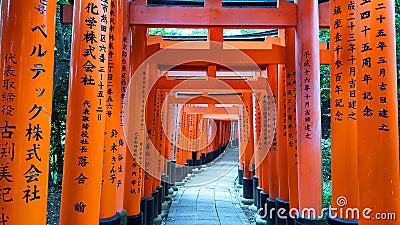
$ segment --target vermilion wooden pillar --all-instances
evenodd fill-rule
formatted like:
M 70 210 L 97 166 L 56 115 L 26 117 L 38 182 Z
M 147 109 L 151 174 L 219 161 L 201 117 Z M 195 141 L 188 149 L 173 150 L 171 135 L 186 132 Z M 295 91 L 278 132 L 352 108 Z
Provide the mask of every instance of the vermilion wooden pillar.
M 107 98 L 106 98 L 104 146 L 103 160 L 102 179 L 100 210 L 100 219 L 107 219 L 101 222 L 119 221 L 119 215 L 116 216 L 116 195 L 118 163 L 118 156 L 119 142 L 121 138 L 120 133 L 121 100 L 121 93 L 122 53 L 122 33 L 123 19 L 122 14 L 123 0 L 112 0 L 110 7 L 110 28 L 109 50 L 107 82 Z
M 355 48 L 357 68 L 356 73 L 357 79 L 356 83 L 357 93 L 357 129 L 359 192 L 359 205 L 360 209 L 369 208 L 373 211 L 366 217 L 360 218 L 359 225 L 386 225 L 399 224 L 398 220 L 383 219 L 383 215 L 377 213 L 390 213 L 395 213 L 397 218 L 400 213 L 400 190 L 399 161 L 398 106 L 396 78 L 395 25 L 395 10 L 394 1 L 384 0 L 380 1 L 355 1 Z M 386 214 L 386 218 L 391 215 Z
M 263 182 L 263 177 L 262 173 L 265 172 L 262 167 L 261 164 L 264 155 L 262 153 L 266 150 L 262 148 L 262 142 L 265 141 L 260 139 L 262 129 L 262 122 L 261 107 L 260 102 L 261 94 L 256 92 L 253 96 L 253 110 L 254 132 L 254 160 L 256 172 L 255 176 L 253 176 L 253 196 L 254 204 L 258 207 L 260 207 L 259 200 L 259 194 L 262 187 Z
M 183 140 L 182 133 L 184 118 L 182 111 L 183 106 L 179 106 L 177 110 L 177 118 L 178 116 L 177 123 L 175 129 L 176 138 L 177 142 L 176 153 L 176 163 L 178 166 L 182 166 L 184 165 Z
M 212 157 L 215 139 L 216 131 L 215 121 L 213 119 L 209 119 L 208 120 L 207 138 L 208 139 L 207 152 L 206 157 L 207 155 L 207 162 L 208 162 L 212 161 Z
M 223 143 L 224 135 L 223 133 L 224 129 L 224 121 L 220 120 L 219 123 L 218 131 L 219 131 L 218 139 L 217 152 L 218 156 L 221 152 Z
M 196 119 L 196 115 L 194 114 L 188 114 L 188 120 L 189 124 L 187 132 L 188 144 L 189 142 L 188 149 L 188 157 L 187 159 L 189 164 L 190 161 L 190 165 L 188 166 L 193 166 L 193 165 L 195 158 L 194 156 L 193 158 L 193 154 L 196 154 L 195 149 L 195 144 L 194 146 L 195 141 L 194 141 L 196 133 L 197 126 L 195 121 Z
M 237 130 L 238 128 L 239 152 L 239 161 L 238 176 L 239 184 L 243 185 L 244 169 L 244 156 L 246 145 L 246 141 L 245 141 L 247 137 L 245 133 L 246 133 L 245 125 L 244 121 L 245 117 L 244 118 L 245 110 L 245 106 L 243 105 L 239 105 L 238 127 Z
M 298 144 L 297 139 L 297 123 L 296 106 L 297 108 L 296 99 L 296 75 L 295 52 L 295 28 L 287 28 L 285 31 L 286 39 L 287 56 L 286 71 L 286 83 L 287 93 L 286 97 L 287 107 L 286 106 L 287 124 L 288 139 L 287 146 L 288 168 L 289 190 L 289 203 L 284 201 L 280 201 L 283 207 L 289 209 L 289 204 L 291 208 L 299 209 L 298 190 L 298 152 L 297 148 Z M 288 214 L 288 218 L 287 220 L 288 224 L 294 224 L 293 214 Z
M 147 70 L 143 73 L 135 73 L 140 64 L 145 60 L 146 54 L 146 27 L 138 26 L 131 27 L 132 37 L 132 42 L 130 62 L 131 74 L 135 74 L 130 80 L 128 88 L 126 91 L 125 105 L 126 109 L 124 112 L 125 124 L 125 140 L 128 145 L 125 161 L 124 203 L 124 207 L 127 212 L 128 218 L 128 223 L 137 224 L 141 224 L 145 221 L 146 203 L 144 196 L 143 185 L 144 187 L 144 173 L 142 168 L 146 143 L 144 127 L 145 109 L 145 99 L 143 99 L 140 93 L 146 90 L 147 78 Z M 144 120 L 137 120 L 138 117 Z
M 212 134 L 214 134 L 214 135 L 211 140 L 210 151 L 212 154 L 215 151 L 217 144 L 216 144 L 218 140 L 218 120 L 217 122 L 214 118 L 212 121 L 215 125 L 212 130 Z M 213 160 L 213 159 L 214 158 L 210 159 Z
M 175 181 L 178 182 L 182 182 L 186 175 L 187 169 L 185 166 L 186 160 L 186 146 L 185 133 L 186 125 L 184 107 L 183 105 L 178 105 L 177 112 L 177 122 L 175 130 L 176 140 L 176 166 Z
M 118 7 L 119 14 L 122 18 L 123 22 L 122 28 L 121 65 L 121 87 L 120 85 L 121 98 L 120 102 L 121 104 L 120 127 L 119 132 L 120 136 L 118 157 L 117 188 L 117 211 L 120 212 L 123 210 L 124 200 L 124 188 L 125 178 L 126 156 L 128 148 L 126 141 L 124 132 L 125 122 L 125 109 L 126 111 L 125 97 L 129 80 L 130 74 L 130 68 L 129 64 L 130 60 L 130 46 L 129 42 L 130 38 L 129 15 L 127 12 L 129 5 L 129 0 L 123 0 L 123 4 Z
M 170 104 L 167 102 L 165 113 L 166 116 L 164 125 L 166 129 L 166 154 L 165 158 L 166 162 L 166 174 L 165 181 L 167 189 L 175 182 L 175 169 L 176 163 L 175 159 L 176 155 L 175 146 L 176 142 L 175 135 L 176 128 L 175 130 L 177 117 L 176 114 L 176 105 L 174 104 Z M 169 95 L 168 95 L 167 100 L 168 102 L 169 96 Z
M 153 186 L 153 197 L 155 198 L 154 207 L 154 218 L 157 218 L 161 212 L 162 204 L 161 200 L 162 187 L 161 183 L 163 167 L 163 161 L 160 159 L 163 159 L 163 133 L 161 121 L 161 111 L 162 103 L 164 100 L 164 92 L 161 90 L 157 90 L 155 97 L 155 107 L 156 107 L 154 111 L 155 119 L 154 141 L 153 142 L 154 148 L 151 154 L 154 162 L 154 166 L 153 179 L 154 177 Z M 157 77 L 157 71 L 158 69 L 156 64 L 153 63 L 151 72 L 153 77 Z
M 121 91 L 120 101 L 121 105 L 120 126 L 119 132 L 120 138 L 118 145 L 118 156 L 117 189 L 117 211 L 120 212 L 124 209 L 124 199 L 125 177 L 125 161 L 127 150 L 127 146 L 125 138 L 124 130 L 125 122 L 125 101 L 126 89 L 128 84 L 130 73 L 129 67 L 130 45 L 128 41 L 130 36 L 129 17 L 128 13 L 123 13 L 128 10 L 129 4 L 129 0 L 123 0 L 121 5 L 117 6 L 120 13 L 118 14 L 122 17 L 118 17 L 123 20 L 122 31 L 121 59 Z
M 320 90 L 320 81 L 319 28 L 318 1 L 312 0 L 302 0 L 298 2 L 298 8 L 297 47 L 296 52 L 298 69 L 297 67 L 298 74 L 296 82 L 297 102 L 297 123 L 298 131 L 297 135 L 298 143 L 298 172 L 299 178 L 298 182 L 299 188 L 299 208 L 300 212 L 307 208 L 312 208 L 316 211 L 305 211 L 300 215 L 298 222 L 304 221 L 306 224 L 311 222 L 308 218 L 315 218 L 321 215 L 322 201 L 322 185 L 321 162 L 321 123 Z M 315 223 L 318 221 L 311 221 Z
M 245 137 L 243 141 L 246 146 L 244 152 L 244 165 L 243 188 L 243 197 L 247 199 L 253 198 L 253 180 L 252 182 L 253 174 L 253 170 L 252 159 L 254 151 L 253 130 L 254 132 L 252 113 L 253 115 L 252 100 L 252 93 L 243 93 L 242 97 L 244 106 L 243 110 L 245 111 L 244 113 L 243 122 L 245 130 L 244 135 Z
M 289 201 L 289 193 L 288 170 L 288 165 L 287 142 L 288 141 L 287 134 L 287 101 L 286 94 L 287 96 L 286 87 L 286 69 L 284 65 L 279 65 L 278 78 L 278 94 L 276 99 L 277 107 L 277 152 L 278 156 L 279 188 L 279 198 L 277 199 L 278 203 L 281 200 L 287 202 Z
M 155 198 L 154 215 L 155 219 L 161 213 L 162 207 L 162 197 L 161 193 L 163 192 L 161 184 L 161 177 L 163 170 L 163 157 L 164 149 L 163 151 L 164 144 L 163 137 L 163 133 L 161 121 L 161 112 L 162 104 L 164 100 L 165 96 L 163 91 L 157 89 L 156 93 L 156 97 L 155 124 L 154 137 L 155 139 L 153 143 L 155 148 L 152 153 L 155 162 L 153 175 L 154 179 L 153 188 L 153 197 Z M 154 66 L 151 72 L 155 77 L 157 73 L 156 65 L 152 65 Z
M 38 2 L 27 2 L 18 0 L 2 2 L 0 29 L 1 50 L 0 69 L 3 84 L 1 88 L 2 97 L 0 101 L 2 109 L 0 114 L 1 132 L 0 146 L 2 152 L 0 162 L 2 177 L 0 183 L 2 194 L 0 205 L 0 222 L 4 224 L 46 224 L 47 201 L 51 124 L 53 76 L 54 64 L 55 22 L 56 2 L 49 2 L 40 9 L 38 8 Z
M 156 174 L 157 166 L 155 151 L 157 126 L 156 120 L 157 102 L 157 90 L 153 89 L 149 91 L 147 98 L 147 102 L 145 108 L 146 137 L 145 145 L 144 170 L 144 194 L 147 198 L 146 217 L 146 224 L 152 224 L 155 210 L 154 209 L 156 201 L 154 192 L 156 188 L 157 184 Z M 153 76 L 153 72 L 149 67 L 149 74 L 147 74 L 148 78 Z
M 277 144 L 276 137 L 276 125 L 277 117 L 280 117 L 280 115 L 274 115 L 275 110 L 271 109 L 269 110 L 270 114 L 268 120 L 270 121 L 268 124 L 270 132 L 270 137 L 272 142 L 268 156 L 268 161 L 269 197 L 267 200 L 267 213 L 269 216 L 269 223 L 274 224 L 276 223 L 276 213 L 270 209 L 275 209 L 277 204 L 276 199 L 279 194 L 279 187 L 278 162 Z M 277 96 L 278 86 L 278 65 L 268 65 L 267 68 L 268 79 L 268 83 L 270 87 L 272 92 L 272 96 L 268 96 L 270 104 L 268 105 L 277 105 L 271 103 L 275 101 Z
M 236 122 L 233 122 L 232 127 L 233 139 L 235 146 L 238 146 L 238 141 L 239 137 L 238 132 L 238 121 L 234 121 Z
M 201 125 L 200 136 L 200 152 L 203 157 L 202 159 L 202 163 L 203 165 L 206 161 L 206 158 L 208 141 L 207 133 L 208 129 L 208 118 L 202 118 L 200 121 Z
M 156 101 L 157 106 L 156 111 L 156 120 L 155 141 L 155 145 L 157 152 L 159 155 L 156 159 L 156 174 L 155 176 L 157 181 L 156 182 L 158 188 L 161 184 L 161 175 L 163 171 L 163 163 L 161 160 L 162 156 L 163 158 L 164 149 L 163 151 L 164 143 L 163 138 L 163 133 L 161 121 L 161 111 L 162 103 L 164 100 L 164 94 L 161 90 L 157 90 Z
M 196 153 L 197 151 L 196 158 L 197 156 L 195 164 L 198 165 L 199 165 L 203 164 L 201 160 L 202 158 L 201 156 L 203 148 L 201 144 L 202 140 L 203 119 L 203 115 L 201 114 L 197 114 L 196 121 L 196 128 L 195 139 Z
M 168 173 L 168 168 L 169 152 L 170 142 L 168 137 L 169 133 L 169 127 L 172 122 L 172 118 L 168 118 L 168 114 L 170 110 L 172 105 L 171 106 L 168 102 L 168 97 L 169 93 L 168 92 L 164 92 L 161 99 L 160 100 L 161 109 L 160 114 L 160 123 L 161 129 L 160 134 L 162 139 L 160 145 L 162 145 L 161 149 L 161 153 L 162 157 L 160 160 L 162 160 L 162 181 L 161 185 L 165 188 L 163 189 L 167 188 L 167 182 L 169 178 Z
M 170 109 L 168 109 L 168 118 L 169 118 L 171 122 L 167 124 L 169 129 L 169 133 L 168 131 L 169 137 L 169 146 L 168 160 L 174 160 L 176 159 L 177 149 L 175 152 L 175 143 L 177 142 L 175 133 L 176 129 L 175 129 L 177 122 L 177 116 L 176 111 L 177 105 L 175 104 L 171 105 L 169 104 Z
M 100 208 L 101 180 L 103 156 L 107 89 L 108 56 L 109 18 L 109 8 L 101 6 L 102 0 L 91 1 L 81 0 L 74 3 L 73 44 L 73 50 L 71 58 L 71 71 L 70 78 L 66 141 L 64 157 L 64 166 L 62 192 L 60 224 L 95 224 L 99 222 Z M 107 29 L 101 29 L 102 25 Z M 92 22 L 83 22 L 95 20 Z
M 261 121 L 261 132 L 265 132 L 262 137 L 265 139 L 260 139 L 261 143 L 260 144 L 260 158 L 261 162 L 260 166 L 262 171 L 261 174 L 260 185 L 262 189 L 260 206 L 265 207 L 266 201 L 269 195 L 269 174 L 268 169 L 269 171 L 268 161 L 269 153 L 271 142 L 271 138 L 272 128 L 269 124 L 270 113 L 270 109 L 271 105 L 269 101 L 268 94 L 263 93 L 258 96 L 261 110 L 262 108 Z
M 349 6 L 350 1 L 345 1 L 341 2 L 331 2 L 331 19 L 331 77 L 330 81 L 331 87 L 331 111 L 332 159 L 331 164 L 332 172 L 332 215 L 329 220 L 345 224 L 346 223 L 356 222 L 358 218 L 352 215 L 347 215 L 344 213 L 340 213 L 340 209 L 344 211 L 358 207 L 358 189 L 359 185 L 358 180 L 357 137 L 357 109 L 356 72 L 356 63 L 355 59 L 356 52 L 348 49 L 355 45 L 355 39 L 351 38 L 355 30 L 355 21 L 347 18 L 355 18 L 355 8 Z M 337 25 L 337 21 L 341 21 L 342 25 Z M 347 204 L 343 204 L 346 199 Z
M 189 154 L 191 154 L 190 150 L 189 133 L 190 121 L 190 117 L 183 109 L 183 125 L 182 129 L 183 149 L 183 163 L 187 165 L 187 161 L 189 157 Z
M 287 110 L 288 102 L 288 96 L 286 81 L 286 69 L 285 65 L 279 65 L 278 72 L 278 85 L 277 108 L 277 138 L 278 162 L 279 184 L 279 196 L 276 200 L 277 204 L 277 225 L 286 225 L 287 222 L 285 218 L 281 216 L 289 211 L 289 173 L 288 156 L 289 158 L 288 149 L 288 139 L 289 141 L 288 132 L 288 114 Z M 282 214 L 278 212 L 285 210 Z

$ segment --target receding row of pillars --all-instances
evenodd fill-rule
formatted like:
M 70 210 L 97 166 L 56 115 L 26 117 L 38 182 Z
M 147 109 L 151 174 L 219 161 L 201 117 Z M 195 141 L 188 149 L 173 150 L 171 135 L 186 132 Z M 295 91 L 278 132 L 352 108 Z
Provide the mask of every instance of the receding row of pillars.
M 153 224 L 153 219 L 161 214 L 161 204 L 168 192 L 170 184 L 175 181 L 175 167 L 197 166 L 210 162 L 223 152 L 231 137 L 230 121 L 221 121 L 204 118 L 200 115 L 182 113 L 176 104 L 167 104 L 166 111 L 161 107 L 167 100 L 168 93 L 148 88 L 150 73 L 155 74 L 148 66 L 142 74 L 133 77 L 132 71 L 137 70 L 146 57 L 147 27 L 129 27 L 128 0 L 82 0 L 75 2 L 68 108 L 67 128 L 65 144 L 60 224 L 120 224 L 123 214 L 127 215 L 128 224 Z M 0 182 L 1 200 L 0 224 L 46 224 L 50 143 L 51 106 L 54 59 L 56 2 L 41 1 L 37 2 L 8 1 L 2 2 L 1 37 L 1 70 L 3 81 L 2 91 L 1 132 Z M 168 123 L 163 126 L 161 113 Z M 180 146 L 176 147 L 175 142 L 180 142 Z M 150 93 L 147 97 L 142 93 Z
M 287 64 L 267 68 L 268 80 L 277 105 L 276 124 L 276 133 L 270 130 L 271 118 L 259 117 L 259 108 L 263 106 L 258 94 L 243 95 L 244 107 L 248 114 L 239 116 L 240 142 L 240 157 L 239 176 L 243 185 L 243 198 L 254 199 L 254 204 L 265 209 L 269 224 L 397 224 L 396 215 L 400 214 L 399 195 L 399 146 L 396 77 L 397 77 L 395 48 L 394 1 L 331 1 L 331 28 L 330 32 L 331 64 L 330 91 L 332 150 L 332 208 L 323 209 L 322 199 L 320 78 L 318 40 L 318 6 L 316 1 L 299 1 L 298 6 L 298 28 L 285 28 L 285 43 L 287 51 Z M 264 145 L 259 140 L 259 126 L 267 120 L 267 132 L 275 136 L 269 137 L 272 144 Z M 260 164 L 257 160 L 260 150 L 268 153 Z M 280 209 L 286 213 L 284 219 L 276 214 Z M 278 80 L 270 76 L 277 74 Z M 269 95 L 264 95 L 268 102 Z
M 183 136 L 197 137 L 191 128 L 199 119 L 198 115 L 182 115 L 175 123 L 186 128 L 176 134 L 176 142 L 186 147 L 175 148 L 167 142 L 168 135 L 160 134 L 159 115 L 163 113 L 145 100 L 151 99 L 157 104 L 167 93 L 148 91 L 151 66 L 142 64 L 146 57 L 146 27 L 140 26 L 129 27 L 128 1 L 82 0 L 75 2 L 68 113 L 60 224 L 97 224 L 100 218 L 105 224 L 119 217 L 121 211 L 126 210 L 130 223 L 142 223 L 144 218 L 151 218 L 151 213 L 143 215 L 144 208 L 155 210 L 156 194 L 165 183 L 168 170 L 168 160 L 175 159 L 177 165 L 196 164 L 207 158 L 207 150 L 198 151 L 196 156 L 187 153 L 188 143 Z M 359 1 L 332 1 L 331 6 L 331 45 L 332 53 L 331 76 L 332 140 L 332 202 L 334 207 L 346 210 L 356 207 L 360 210 L 371 208 L 373 217 L 380 213 L 400 213 L 399 190 L 398 125 L 395 50 L 394 1 Z M 243 94 L 244 110 L 250 116 L 239 119 L 240 143 L 247 143 L 245 148 L 240 147 L 240 167 L 243 171 L 244 198 L 253 198 L 252 191 L 254 172 L 268 204 L 275 207 L 304 209 L 313 208 L 316 213 L 296 215 L 298 224 L 321 223 L 325 221 L 309 219 L 322 213 L 320 86 L 318 26 L 318 6 L 316 1 L 305 0 L 298 2 L 298 27 L 285 29 L 287 57 L 286 66 L 268 65 L 269 80 L 273 95 Z M 1 37 L 2 108 L 0 116 L 1 145 L 0 168 L 1 199 L 0 224 L 46 224 L 48 168 L 50 145 L 50 129 L 56 2 L 24 2 L 17 0 L 2 2 Z M 329 224 L 396 224 L 396 220 L 375 220 L 361 216 L 357 221 L 342 214 L 335 218 L 328 216 Z M 222 129 L 229 129 L 229 123 L 218 121 L 217 141 L 206 149 L 219 153 L 229 138 Z M 277 103 L 276 136 L 273 117 L 266 115 L 252 116 L 275 99 Z M 253 158 L 261 160 L 261 156 L 253 152 L 264 146 L 271 146 L 265 160 L 253 165 Z M 254 133 L 267 131 L 267 142 L 254 143 Z M 166 161 L 154 161 L 153 155 L 166 156 Z M 131 74 L 138 69 L 142 73 L 137 76 Z M 131 109 L 129 116 L 123 113 L 126 108 Z M 338 201 L 342 197 L 347 200 L 345 205 Z M 261 117 L 266 124 L 257 125 Z M 146 98 L 146 91 L 155 97 Z M 126 95 L 134 101 L 126 101 Z M 140 120 L 147 116 L 152 119 Z

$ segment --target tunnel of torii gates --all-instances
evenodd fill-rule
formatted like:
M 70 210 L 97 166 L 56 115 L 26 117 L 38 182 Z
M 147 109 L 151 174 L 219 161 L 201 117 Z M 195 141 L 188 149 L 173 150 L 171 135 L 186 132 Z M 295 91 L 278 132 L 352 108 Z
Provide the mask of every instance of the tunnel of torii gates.
M 70 83 L 60 224 L 120 224 L 125 212 L 128 224 L 151 224 L 160 212 L 160 206 L 170 186 L 184 178 L 193 167 L 208 163 L 220 155 L 229 143 L 240 147 L 239 182 L 243 184 L 243 197 L 254 201 L 260 208 L 267 204 L 268 224 L 400 224 L 397 220 L 373 220 L 377 213 L 400 213 L 399 156 L 396 85 L 394 7 L 393 0 L 339 0 L 317 4 L 317 0 L 300 0 L 296 3 L 279 1 L 276 7 L 225 7 L 220 0 L 205 0 L 203 7 L 180 7 L 160 5 L 147 5 L 145 0 L 76 0 L 73 6 L 62 5 L 62 21 L 73 25 Z M 56 1 L 38 0 L 2 0 L 1 29 L 1 71 L 3 80 L 1 98 L 0 225 L 42 225 L 46 222 L 54 55 Z M 321 151 L 320 64 L 331 64 L 332 180 L 332 210 L 325 220 L 316 218 L 327 211 L 322 211 Z M 148 36 L 147 29 L 152 27 L 209 28 L 208 41 L 187 42 L 180 40 L 164 40 L 160 37 Z M 278 35 L 267 37 L 262 41 L 223 40 L 223 28 L 256 29 L 278 29 Z M 319 43 L 319 28 L 330 29 L 331 43 Z M 360 209 L 360 218 L 342 213 L 355 208 Z M 290 215 L 286 220 L 276 216 L 280 208 Z M 371 210 L 368 218 L 362 214 L 366 208 Z

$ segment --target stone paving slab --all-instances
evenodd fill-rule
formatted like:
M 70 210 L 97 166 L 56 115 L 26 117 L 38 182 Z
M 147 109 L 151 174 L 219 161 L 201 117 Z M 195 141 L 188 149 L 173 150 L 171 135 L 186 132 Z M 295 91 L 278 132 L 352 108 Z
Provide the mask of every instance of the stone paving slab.
M 235 180 L 237 177 L 238 155 L 238 148 L 230 148 L 208 167 L 203 169 L 201 173 L 197 174 L 185 183 L 185 185 L 180 187 L 172 202 L 168 217 L 165 224 L 168 225 L 236 225 L 255 224 L 248 221 L 246 216 L 241 208 L 240 201 L 237 196 L 234 185 Z

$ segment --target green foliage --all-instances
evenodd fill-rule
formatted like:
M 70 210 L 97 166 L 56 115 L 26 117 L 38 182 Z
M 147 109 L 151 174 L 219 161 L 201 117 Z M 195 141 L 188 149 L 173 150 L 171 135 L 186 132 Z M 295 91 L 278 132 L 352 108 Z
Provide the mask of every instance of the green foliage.
M 321 102 L 321 118 L 322 138 L 327 140 L 330 136 L 331 132 L 331 122 L 330 101 L 330 65 L 321 65 L 320 70 L 320 80 Z
M 262 32 L 267 31 L 266 29 L 242 29 L 241 28 L 240 33 L 244 35 L 246 34 L 250 34 Z
M 396 35 L 396 50 L 397 68 L 397 77 L 398 103 L 400 100 L 400 0 L 395 0 L 395 17 Z M 398 105 L 398 111 L 400 112 L 400 105 Z M 398 117 L 400 122 L 400 113 L 399 113 Z
M 332 204 L 332 182 L 330 181 L 324 181 L 323 184 L 323 192 L 322 190 L 323 196 L 323 208 L 329 208 Z
M 61 184 L 61 179 L 63 168 L 63 161 L 65 140 L 67 109 L 67 102 L 68 84 L 70 61 L 71 43 L 72 25 L 65 25 L 61 24 L 60 15 L 60 5 L 58 4 L 57 5 L 56 29 L 55 58 L 53 85 L 53 105 L 51 125 L 52 129 L 51 136 L 49 175 L 49 185 Z M 67 4 L 68 0 L 58 0 L 59 3 Z
M 322 160 L 322 167 L 323 197 L 323 207 L 328 208 L 331 204 L 332 195 L 331 178 L 331 137 L 330 139 L 331 131 L 331 123 L 330 100 L 330 65 L 320 65 L 320 80 L 321 102 L 321 120 L 322 138 L 321 142 Z M 330 34 L 329 30 L 320 30 L 320 41 L 329 43 L 330 39 Z
M 322 157 L 322 171 L 323 191 L 323 207 L 327 207 L 331 205 L 332 192 L 331 181 L 331 139 L 329 138 L 325 138 L 327 139 L 322 139 L 321 143 Z
M 208 34 L 208 30 L 206 29 L 187 29 L 169 28 L 150 28 L 149 30 L 149 34 L 152 35 L 172 36 L 205 36 Z
M 321 143 L 322 157 L 322 171 L 323 181 L 326 182 L 327 182 L 331 180 L 331 139 L 329 138 L 325 139 L 322 139 Z

